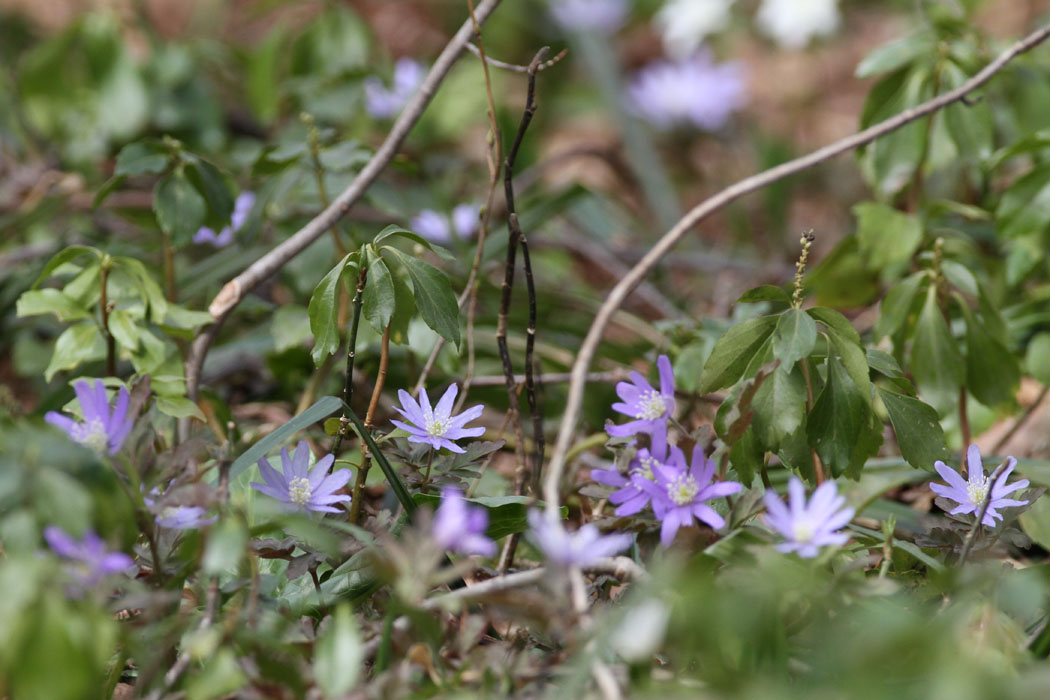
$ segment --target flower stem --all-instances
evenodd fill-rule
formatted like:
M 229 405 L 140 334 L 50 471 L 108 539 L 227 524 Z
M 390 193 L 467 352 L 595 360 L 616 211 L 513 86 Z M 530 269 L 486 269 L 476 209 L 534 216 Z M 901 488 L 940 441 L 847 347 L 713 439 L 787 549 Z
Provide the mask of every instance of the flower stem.
M 348 340 L 345 379 L 343 394 L 344 410 L 341 420 L 341 424 L 332 449 L 332 454 L 338 457 L 339 451 L 343 440 L 348 431 L 348 421 L 347 412 L 351 404 L 353 392 L 353 373 L 356 351 L 356 342 L 363 300 L 363 293 L 366 282 L 366 270 L 362 269 L 358 276 L 355 295 L 352 301 L 352 310 L 351 325 Z
M 432 465 L 435 453 L 435 449 L 431 446 L 429 453 L 423 481 L 421 485 L 421 492 L 426 493 L 430 478 Z
M 807 396 L 807 414 L 811 412 L 814 404 L 814 394 L 808 359 L 804 357 L 800 362 L 805 381 Z M 811 449 L 812 456 L 814 467 L 814 476 L 817 487 L 824 482 L 824 474 L 821 460 L 815 449 Z
M 390 325 L 384 330 L 379 367 L 377 373 L 376 382 L 364 421 L 365 428 L 370 432 L 373 427 L 375 414 L 384 385 L 388 367 L 389 353 Z M 360 518 L 361 496 L 371 464 L 371 454 L 368 446 L 364 444 L 362 452 L 362 462 L 357 474 L 353 488 L 350 509 L 348 519 L 351 524 L 356 524 Z
M 108 281 L 110 262 L 108 256 L 103 261 L 100 270 L 100 305 L 102 330 L 106 341 L 106 358 L 107 376 L 116 376 L 116 354 L 115 339 L 109 328 L 109 316 L 110 312 L 108 296 Z

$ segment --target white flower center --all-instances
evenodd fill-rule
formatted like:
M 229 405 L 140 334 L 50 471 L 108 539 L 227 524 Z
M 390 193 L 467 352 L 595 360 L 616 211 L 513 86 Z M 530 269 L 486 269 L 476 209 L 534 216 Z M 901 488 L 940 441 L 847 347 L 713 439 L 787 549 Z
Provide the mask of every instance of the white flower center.
M 654 389 L 650 389 L 643 393 L 640 398 L 638 404 L 639 407 L 635 418 L 649 420 L 654 420 L 664 415 L 668 410 L 667 403 L 662 395 Z
M 691 504 L 699 492 L 700 488 L 695 479 L 689 474 L 678 476 L 668 487 L 668 493 L 670 500 L 678 506 L 683 506 Z
M 443 437 L 449 428 L 450 419 L 444 419 L 444 420 L 434 417 L 425 422 L 425 429 L 429 436 L 437 438 Z
M 638 464 L 631 470 L 631 474 L 644 477 L 646 480 L 654 481 L 653 466 L 656 460 L 650 456 L 646 457 L 640 458 Z
M 304 506 L 308 504 L 312 495 L 312 490 L 307 478 L 297 478 L 290 481 L 288 486 L 289 500 L 297 506 Z
M 99 454 L 105 454 L 108 450 L 108 437 L 106 433 L 105 427 L 101 421 L 97 419 L 89 423 L 82 424 L 77 426 L 73 436 L 77 442 L 89 448 Z
M 967 488 L 967 493 L 971 503 L 979 508 L 982 505 L 988 494 L 989 486 L 989 481 L 988 477 L 983 477 L 979 482 L 969 481 Z
M 792 533 L 794 541 L 800 543 L 806 543 L 811 541 L 816 533 L 814 525 L 810 519 L 804 517 L 795 519 L 792 525 Z

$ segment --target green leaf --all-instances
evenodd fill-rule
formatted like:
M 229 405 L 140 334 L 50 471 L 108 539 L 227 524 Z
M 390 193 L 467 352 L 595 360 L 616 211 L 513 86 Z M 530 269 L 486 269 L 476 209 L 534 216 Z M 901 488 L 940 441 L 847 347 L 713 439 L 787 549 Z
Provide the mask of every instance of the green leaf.
M 489 538 L 496 540 L 504 536 L 528 530 L 527 513 L 532 508 L 545 509 L 544 502 L 521 496 L 501 496 L 499 497 L 476 497 L 465 499 L 468 503 L 483 507 L 488 511 L 489 522 L 486 534 Z M 436 510 L 441 502 L 441 498 L 435 495 L 416 492 L 412 497 L 417 505 L 429 507 Z M 562 505 L 560 512 L 562 518 L 568 517 L 568 508 Z
M 881 443 L 881 435 L 876 442 L 872 435 L 872 415 L 861 389 L 855 385 L 843 364 L 835 356 L 828 359 L 827 379 L 807 419 L 807 439 L 822 461 L 835 477 L 848 473 L 855 475 L 868 457 L 874 454 Z
M 759 445 L 770 452 L 776 452 L 784 439 L 798 429 L 805 419 L 807 396 L 804 375 L 797 365 L 786 371 L 777 371 L 759 387 L 751 403 L 754 414 L 752 425 L 755 437 Z
M 307 409 L 284 424 L 253 445 L 234 461 L 230 468 L 229 479 L 231 481 L 244 471 L 255 464 L 297 432 L 310 426 L 328 416 L 340 408 L 342 401 L 336 397 L 324 396 Z
M 354 688 L 360 678 L 364 663 L 364 648 L 359 630 L 349 604 L 343 603 L 338 606 L 326 625 L 322 625 L 322 630 L 314 646 L 313 666 L 315 679 L 325 698 L 341 697 Z
M 339 348 L 340 332 L 338 325 L 338 302 L 340 281 L 347 266 L 356 271 L 357 265 L 351 259 L 358 254 L 354 252 L 346 255 L 325 276 L 317 285 L 311 297 L 308 308 L 310 327 L 315 339 L 314 347 L 311 354 L 316 366 L 320 366 L 325 357 L 335 352 Z
M 943 114 L 947 130 L 955 144 L 957 151 L 962 158 L 975 158 L 983 160 L 990 156 L 994 145 L 993 141 L 995 125 L 992 110 L 986 99 L 975 102 L 957 102 L 944 108 Z M 946 91 L 959 87 L 971 77 L 952 61 L 945 61 L 940 64 L 941 89 Z
M 899 70 L 907 65 L 932 52 L 936 45 L 930 33 L 922 32 L 879 46 L 862 59 L 855 70 L 855 77 L 862 79 Z
M 1025 364 L 1026 372 L 1043 385 L 1050 385 L 1050 332 L 1043 331 L 1037 334 L 1030 340 L 1026 351 Z
M 860 345 L 860 336 L 850 321 L 839 312 L 829 308 L 816 306 L 807 310 L 807 313 L 815 320 L 826 326 L 829 330 L 834 332 L 850 342 Z
M 234 205 L 234 200 L 226 180 L 215 166 L 209 162 L 196 156 L 189 158 L 185 171 L 186 177 L 200 195 L 202 195 L 207 205 L 207 214 L 204 222 L 216 230 L 229 225 Z
M 118 344 L 132 352 L 136 351 L 139 346 L 139 331 L 135 322 L 131 317 L 127 310 L 121 309 L 116 309 L 109 315 L 108 322 L 109 330 Z
M 189 244 L 196 233 L 204 223 L 207 209 L 204 198 L 183 174 L 173 172 L 162 178 L 157 184 L 154 190 L 153 207 L 158 222 L 162 230 L 171 237 L 172 245 L 177 249 Z
M 948 460 L 950 456 L 945 445 L 945 438 L 935 409 L 916 398 L 910 397 L 878 387 L 878 394 L 887 411 L 903 457 L 915 468 L 933 471 L 934 462 L 938 460 Z
M 857 219 L 857 234 L 860 252 L 865 259 L 868 267 L 873 270 L 881 271 L 890 266 L 898 266 L 908 262 L 917 250 L 922 240 L 922 225 L 916 216 L 902 212 L 877 202 L 864 202 L 854 206 L 852 210 Z
M 196 403 L 187 398 L 171 396 L 171 397 L 159 396 L 155 399 L 158 410 L 166 415 L 178 418 L 195 418 L 203 422 L 207 421 L 203 413 L 202 413 Z
M 946 411 L 955 403 L 960 387 L 966 376 L 966 369 L 963 357 L 956 342 L 952 337 L 946 321 L 937 303 L 936 288 L 931 285 L 927 291 L 927 297 L 915 327 L 910 358 L 910 369 L 921 394 L 940 410 Z
M 114 268 L 120 268 L 129 274 L 141 293 L 142 301 L 148 305 L 151 320 L 158 324 L 163 323 L 168 313 L 168 303 L 163 291 L 157 281 L 140 260 L 130 257 L 114 257 L 112 260 Z
M 791 308 L 781 313 L 774 331 L 772 342 L 772 350 L 773 356 L 781 361 L 780 370 L 784 372 L 790 372 L 798 360 L 808 357 L 812 352 L 816 343 L 817 335 L 816 325 L 810 315 L 798 308 Z
M 858 150 L 862 170 L 869 183 L 882 195 L 893 195 L 905 187 L 912 179 L 917 168 L 927 151 L 927 126 L 925 120 L 919 120 L 903 127 Z M 865 128 L 917 105 L 932 96 L 931 70 L 926 65 L 911 65 L 888 75 L 880 80 L 869 93 L 861 118 L 861 127 Z
M 413 232 L 396 225 L 388 225 L 373 239 L 372 244 L 378 251 L 381 242 L 390 237 L 400 237 L 414 242 L 437 254 L 441 258 L 448 261 L 453 261 L 457 258 L 446 249 L 429 241 L 421 236 Z
M 45 381 L 50 381 L 58 371 L 72 369 L 84 362 L 104 358 L 106 353 L 105 342 L 96 324 L 92 322 L 75 324 L 66 329 L 57 339 L 53 353 L 48 366 L 44 374 Z
M 114 172 L 114 176 L 134 176 L 148 174 L 159 174 L 167 170 L 170 160 L 169 150 L 162 144 L 153 140 L 145 140 L 128 144 L 121 149 L 117 156 Z
M 875 340 L 894 333 L 906 323 L 911 314 L 915 299 L 923 282 L 929 278 L 926 272 L 916 272 L 893 286 L 882 301 L 880 307 L 880 313 L 874 327 Z
M 219 698 L 236 696 L 236 691 L 248 683 L 248 679 L 240 667 L 235 653 L 232 648 L 224 647 L 204 659 L 202 668 L 189 676 L 186 686 L 186 700 L 215 700 Z
M 1012 405 L 1015 400 L 1015 392 L 1020 382 L 1021 370 L 1015 357 L 998 338 L 992 336 L 986 323 L 982 320 L 978 320 L 965 304 L 964 299 L 959 299 L 966 320 L 967 334 L 966 377 L 967 388 L 974 397 L 983 404 L 990 407 Z
M 727 330 L 717 342 L 705 365 L 700 384 L 699 393 L 704 394 L 733 385 L 743 374 L 753 358 L 774 332 L 779 317 L 775 314 L 745 320 Z
M 447 276 L 435 267 L 386 245 L 383 250 L 391 251 L 396 257 L 408 274 L 412 284 L 415 305 L 426 324 L 439 335 L 458 347 L 460 342 L 459 310 L 457 300 Z
M 103 256 L 102 252 L 95 248 L 86 246 L 74 245 L 66 248 L 54 255 L 44 267 L 30 288 L 35 289 L 59 267 L 83 255 L 94 255 L 100 263 Z
M 391 274 L 383 260 L 371 246 L 365 246 L 365 262 L 368 272 L 363 301 L 363 312 L 366 319 L 376 332 L 382 334 L 390 322 L 396 308 L 396 298 L 394 284 Z
M 416 506 L 399 476 L 375 441 L 370 431 L 366 429 L 363 423 L 349 405 L 344 402 L 340 401 L 343 408 L 343 415 L 350 420 L 359 436 L 366 445 L 383 472 L 396 497 L 408 514 L 415 512 Z
M 997 230 L 998 235 L 1004 238 L 1014 238 L 1037 232 L 1045 231 L 1050 223 L 1050 164 L 1042 164 L 1013 182 L 1004 193 L 996 210 Z
M 758 287 L 750 289 L 740 296 L 735 303 L 741 303 L 774 302 L 787 304 L 791 304 L 792 299 L 788 292 L 781 287 L 770 285 L 762 285 Z
M 57 289 L 46 288 L 44 289 L 31 289 L 23 293 L 18 299 L 16 305 L 16 313 L 18 317 L 22 317 L 54 313 L 59 320 L 66 321 L 77 320 L 90 317 L 90 311 L 73 299 Z
M 275 349 L 280 352 L 302 345 L 312 337 L 310 323 L 310 318 L 307 309 L 297 305 L 281 306 L 274 314 L 270 326 L 271 334 L 274 339 Z
M 1045 549 L 1050 549 L 1050 498 L 1041 498 L 1032 503 L 1028 510 L 1020 515 L 1020 522 L 1024 531 L 1032 540 Z
M 828 337 L 830 347 L 829 354 L 835 355 L 839 358 L 853 383 L 865 399 L 866 404 L 870 407 L 872 402 L 872 387 L 870 377 L 870 372 L 866 354 L 858 339 L 842 334 L 838 330 L 829 328 Z

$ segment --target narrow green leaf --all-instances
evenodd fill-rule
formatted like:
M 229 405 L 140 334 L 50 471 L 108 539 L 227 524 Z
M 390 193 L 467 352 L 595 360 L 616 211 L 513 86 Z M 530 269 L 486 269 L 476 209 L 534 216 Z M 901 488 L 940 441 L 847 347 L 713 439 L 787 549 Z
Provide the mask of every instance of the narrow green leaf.
M 90 317 L 90 311 L 76 301 L 57 289 L 51 288 L 31 289 L 23 293 L 18 299 L 16 305 L 16 316 L 21 317 L 54 313 L 59 320 L 66 321 L 77 320 Z
M 945 438 L 935 409 L 916 398 L 879 388 L 878 394 L 887 411 L 903 457 L 914 467 L 933 472 L 935 461 L 949 459 L 949 454 L 945 445 Z
M 396 225 L 388 225 L 373 239 L 372 244 L 377 250 L 380 248 L 380 243 L 390 237 L 401 237 L 416 243 L 433 252 L 443 259 L 449 261 L 453 261 L 457 258 L 442 246 L 433 243 L 413 232 Z
M 1014 181 L 1005 191 L 996 210 L 997 234 L 1004 239 L 1014 238 L 1032 233 L 1045 231 L 1050 222 L 1050 164 L 1043 164 Z
M 74 245 L 66 248 L 54 255 L 44 267 L 31 287 L 31 289 L 35 289 L 57 269 L 62 265 L 72 261 L 80 256 L 89 254 L 95 256 L 99 262 L 103 256 L 102 252 L 95 248 L 86 246 Z
M 742 376 L 752 359 L 774 332 L 778 319 L 778 315 L 770 315 L 746 320 L 732 327 L 718 340 L 705 365 L 698 392 L 704 394 L 733 385 Z
M 253 445 L 234 461 L 230 468 L 229 478 L 231 481 L 248 468 L 256 463 L 297 432 L 316 423 L 339 409 L 342 404 L 340 399 L 330 396 L 324 396 L 307 409 Z
M 935 286 L 930 286 L 915 328 L 910 359 L 910 368 L 921 394 L 940 410 L 948 410 L 956 401 L 960 387 L 966 376 L 966 368 L 962 354 L 950 331 L 937 302 Z
M 183 174 L 173 172 L 163 177 L 157 184 L 154 190 L 153 207 L 158 222 L 162 230 L 171 237 L 172 245 L 177 249 L 189 244 L 195 234 L 204 223 L 207 210 L 206 201 L 197 190 Z
M 376 332 L 382 334 L 390 322 L 396 308 L 396 299 L 394 283 L 390 272 L 380 255 L 370 246 L 365 246 L 365 264 L 368 272 L 363 301 L 363 312 L 366 319 Z
M 217 168 L 209 162 L 198 157 L 194 157 L 188 161 L 185 171 L 186 177 L 196 190 L 204 199 L 207 205 L 207 213 L 205 217 L 205 223 L 217 230 L 229 224 L 233 210 L 234 200 L 226 180 Z
M 338 302 L 340 282 L 347 267 L 356 270 L 357 266 L 352 260 L 356 253 L 348 253 L 325 276 L 317 285 L 311 297 L 308 307 L 311 331 L 316 340 L 311 355 L 316 366 L 320 366 L 325 357 L 335 352 L 339 348 L 340 332 L 338 325 Z
M 343 603 L 338 606 L 328 622 L 327 626 L 323 626 L 314 648 L 313 666 L 315 679 L 325 698 L 340 698 L 354 688 L 360 678 L 364 663 L 364 648 L 360 634 L 349 604 Z
M 387 246 L 382 250 L 391 251 L 406 271 L 412 283 L 415 305 L 425 323 L 439 335 L 458 347 L 460 339 L 459 310 L 457 300 L 447 276 L 435 267 L 394 248 Z
M 928 279 L 927 272 L 919 272 L 911 275 L 893 286 L 882 301 L 880 307 L 880 313 L 874 327 L 874 332 L 876 340 L 894 333 L 906 323 L 911 315 L 916 297 L 920 289 L 920 285 Z
M 794 308 L 789 308 L 780 315 L 773 334 L 772 347 L 773 356 L 781 361 L 780 372 L 790 372 L 798 360 L 808 357 L 813 350 L 816 343 L 817 333 L 816 325 L 810 315 L 800 309 Z
M 378 463 L 399 502 L 409 514 L 414 513 L 416 506 L 400 478 L 376 443 L 370 431 L 366 429 L 361 420 L 345 402 L 340 401 L 344 414 L 353 424 L 357 433 L 366 444 L 374 458 Z

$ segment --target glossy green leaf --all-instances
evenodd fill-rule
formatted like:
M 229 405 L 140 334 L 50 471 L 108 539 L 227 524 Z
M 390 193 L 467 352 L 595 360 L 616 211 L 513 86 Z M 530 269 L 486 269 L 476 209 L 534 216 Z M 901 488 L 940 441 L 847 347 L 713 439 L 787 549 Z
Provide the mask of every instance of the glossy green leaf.
M 780 314 L 772 338 L 772 352 L 774 357 L 781 361 L 780 370 L 784 372 L 790 372 L 798 360 L 808 357 L 812 352 L 816 343 L 817 335 L 816 325 L 810 315 L 800 309 L 790 308 Z
M 948 460 L 950 456 L 945 445 L 945 437 L 934 408 L 916 398 L 906 396 L 879 387 L 878 394 L 888 413 L 902 455 L 912 466 L 932 472 L 936 460 Z
M 215 166 L 206 160 L 194 156 L 189 160 L 185 170 L 186 177 L 197 191 L 204 199 L 207 205 L 207 211 L 204 222 L 217 231 L 223 227 L 229 225 L 234 205 L 234 199 L 225 178 Z
M 87 246 L 73 245 L 65 248 L 53 256 L 43 268 L 31 287 L 31 289 L 35 289 L 57 269 L 62 265 L 72 261 L 83 255 L 92 255 L 100 262 L 103 255 L 101 251 L 92 247 Z
M 755 355 L 772 335 L 778 321 L 778 316 L 770 315 L 746 320 L 728 329 L 717 342 L 705 365 L 700 384 L 699 393 L 704 394 L 733 385 L 742 376 Z
M 162 230 L 171 237 L 172 245 L 178 249 L 189 244 L 195 234 L 204 223 L 207 212 L 207 206 L 204 198 L 183 174 L 173 172 L 163 177 L 157 184 L 154 190 L 153 207 L 158 222 Z
M 345 271 L 348 267 L 356 272 L 357 266 L 353 259 L 357 253 L 349 253 L 336 264 L 317 285 L 311 297 L 308 307 L 311 331 L 315 340 L 312 356 L 315 366 L 320 366 L 325 357 L 333 353 L 338 349 L 340 340 L 340 329 L 338 323 L 338 304 L 340 283 Z
M 238 457 L 230 467 L 229 477 L 231 481 L 248 468 L 256 464 L 258 460 L 270 453 L 296 433 L 320 421 L 336 411 L 342 406 L 342 401 L 336 397 L 324 396 L 308 408 L 260 440 Z
M 966 377 L 966 367 L 957 342 L 952 336 L 937 302 L 935 287 L 931 286 L 927 291 L 926 298 L 915 327 L 909 364 L 909 368 L 923 397 L 927 399 L 940 410 L 945 411 L 955 404 L 960 387 Z
M 383 251 L 390 251 L 408 275 L 411 281 L 415 305 L 425 323 L 439 335 L 458 347 L 460 340 L 459 307 L 447 276 L 435 267 L 389 246 L 384 246 Z
M 879 46 L 862 59 L 855 69 L 855 77 L 862 79 L 899 70 L 914 61 L 931 53 L 936 45 L 933 36 L 926 32 L 920 32 Z
M 823 388 L 816 400 L 808 417 L 806 430 L 809 443 L 820 457 L 822 462 L 832 475 L 837 477 L 844 474 L 857 475 L 865 460 L 876 453 L 881 443 L 881 433 L 872 429 L 872 415 L 862 390 L 855 385 L 843 364 L 836 357 L 830 357 L 827 366 L 827 377 Z
M 399 237 L 413 242 L 433 252 L 443 259 L 453 262 L 456 258 L 445 248 L 429 241 L 418 234 L 399 226 L 391 224 L 386 227 L 373 239 L 372 244 L 378 251 L 380 244 L 385 240 L 392 237 Z
M 797 430 L 805 420 L 807 396 L 805 382 L 801 369 L 796 365 L 788 371 L 777 371 L 764 381 L 758 389 L 751 403 L 754 414 L 751 424 L 758 444 L 768 451 L 776 452 L 782 440 Z
M 364 292 L 363 303 L 363 313 L 366 319 L 376 332 L 382 334 L 390 322 L 396 308 L 396 298 L 394 284 L 391 274 L 382 258 L 370 246 L 365 248 L 365 265 L 368 271 L 367 282 Z

